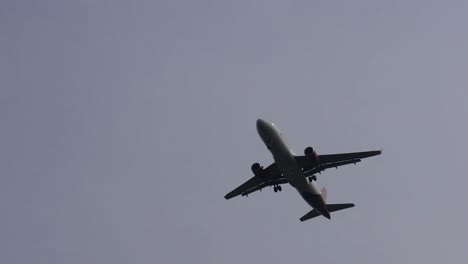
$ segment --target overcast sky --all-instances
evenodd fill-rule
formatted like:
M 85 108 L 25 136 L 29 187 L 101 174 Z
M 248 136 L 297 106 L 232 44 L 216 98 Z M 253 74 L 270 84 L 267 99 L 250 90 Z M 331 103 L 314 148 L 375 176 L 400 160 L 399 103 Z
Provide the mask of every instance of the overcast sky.
M 87 0 L 83 1 L 5 1 L 0 4 L 0 262 L 4 264 L 99 263 L 317 263 L 462 263 L 467 261 L 468 229 L 467 155 L 468 5 L 466 1 L 126 1 Z M 285 185 L 279 194 L 271 189 L 226 201 L 224 195 L 251 177 L 250 165 L 256 161 L 267 167 L 273 160 L 255 131 L 256 118 L 268 119 L 278 126 L 298 154 L 311 145 L 321 154 L 385 148 L 383 155 L 352 165 L 326 171 L 319 176 L 319 186 L 327 186 L 329 203 L 355 202 L 356 208 L 333 213 L 331 220 L 321 217 L 302 223 L 298 219 L 311 209 L 293 188 Z

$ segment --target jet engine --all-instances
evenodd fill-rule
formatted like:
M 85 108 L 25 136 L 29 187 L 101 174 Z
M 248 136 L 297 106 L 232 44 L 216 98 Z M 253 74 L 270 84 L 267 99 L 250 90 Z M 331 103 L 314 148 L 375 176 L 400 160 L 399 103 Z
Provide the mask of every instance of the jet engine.
M 255 176 L 261 177 L 263 173 L 264 170 L 262 166 L 261 167 L 259 163 L 254 163 L 251 167 L 251 169 Z
M 313 155 L 314 150 L 313 149 L 313 148 L 309 146 L 310 147 L 305 148 L 304 152 L 305 156 L 309 156 Z
M 308 157 L 312 158 L 312 160 L 316 163 L 320 162 L 319 161 L 319 157 L 312 147 L 308 146 L 310 147 L 305 148 L 304 153 L 305 156 Z

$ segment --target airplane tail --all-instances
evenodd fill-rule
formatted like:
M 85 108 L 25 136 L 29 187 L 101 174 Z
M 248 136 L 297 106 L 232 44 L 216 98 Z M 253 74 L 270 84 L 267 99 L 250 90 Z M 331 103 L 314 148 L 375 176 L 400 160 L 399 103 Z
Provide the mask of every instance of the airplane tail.
M 327 204 L 327 208 L 329 212 L 332 212 L 341 210 L 353 207 L 356 206 L 352 203 L 346 203 L 344 204 Z M 302 217 L 300 219 L 301 222 L 305 221 L 310 219 L 321 215 L 321 213 L 314 209 L 312 210 Z M 325 192 L 325 197 L 326 195 L 326 190 Z M 323 191 L 322 194 L 323 196 Z

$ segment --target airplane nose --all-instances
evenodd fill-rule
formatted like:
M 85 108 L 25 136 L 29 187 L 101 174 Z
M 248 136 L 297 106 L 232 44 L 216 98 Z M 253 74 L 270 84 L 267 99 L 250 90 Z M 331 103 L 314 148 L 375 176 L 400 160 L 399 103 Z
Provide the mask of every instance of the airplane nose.
M 258 119 L 256 123 L 257 130 L 260 134 L 262 130 L 263 132 L 267 126 L 267 122 L 261 119 Z

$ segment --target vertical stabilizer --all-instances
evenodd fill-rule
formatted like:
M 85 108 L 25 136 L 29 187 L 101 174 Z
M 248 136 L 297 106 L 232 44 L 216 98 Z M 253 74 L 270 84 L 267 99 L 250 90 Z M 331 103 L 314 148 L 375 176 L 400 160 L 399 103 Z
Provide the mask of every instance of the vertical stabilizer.
M 325 203 L 327 202 L 327 190 L 324 186 L 321 190 L 322 197 Z

